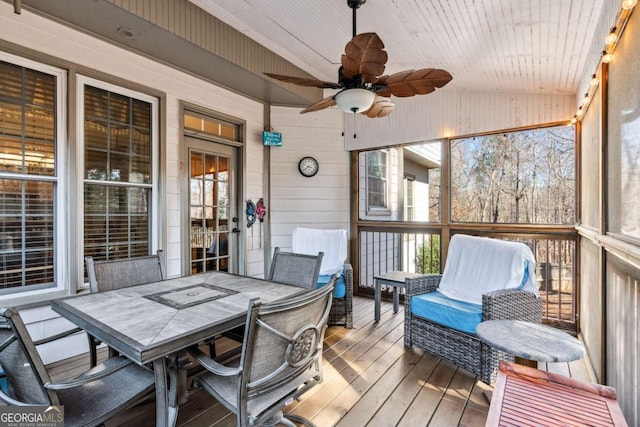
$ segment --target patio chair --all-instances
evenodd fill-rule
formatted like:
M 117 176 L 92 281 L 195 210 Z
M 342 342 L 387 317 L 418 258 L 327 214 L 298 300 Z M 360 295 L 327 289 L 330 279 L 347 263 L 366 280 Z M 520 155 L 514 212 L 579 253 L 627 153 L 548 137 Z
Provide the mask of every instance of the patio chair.
M 98 366 L 72 379 L 53 383 L 37 351 L 36 346 L 50 341 L 54 338 L 33 342 L 18 311 L 14 308 L 0 309 L 0 364 L 5 371 L 7 383 L 7 392 L 0 390 L 0 400 L 9 405 L 21 406 L 30 405 L 64 406 L 64 425 L 68 427 L 75 426 L 92 426 L 101 424 L 119 412 L 134 405 L 154 389 L 154 373 L 148 369 L 137 365 L 121 357 L 108 359 Z
M 320 251 L 315 255 L 281 251 L 279 247 L 275 247 L 273 257 L 270 268 L 268 280 L 313 289 L 317 286 L 319 274 L 324 253 Z
M 353 328 L 353 270 L 351 264 L 346 262 L 347 258 L 347 246 L 348 242 L 346 230 L 315 229 L 298 227 L 292 231 L 292 249 L 294 253 L 312 254 L 320 252 L 324 253 L 318 280 L 318 285 L 330 283 L 334 274 L 338 274 L 334 289 L 333 302 L 328 324 L 331 326 L 338 325 L 348 328 Z
M 91 256 L 84 257 L 90 286 L 91 293 L 101 292 L 160 281 L 166 279 L 166 261 L 162 250 L 158 250 L 156 255 L 110 260 L 95 261 Z M 97 346 L 101 343 L 89 334 L 90 367 L 96 366 L 97 360 Z M 117 356 L 117 352 L 109 347 L 109 357 Z
M 514 357 L 493 349 L 482 341 L 475 333 L 475 328 L 481 321 L 497 319 L 513 319 L 541 323 L 542 301 L 539 296 L 535 275 L 535 259 L 530 249 L 522 243 L 461 235 L 456 235 L 451 239 L 445 269 L 443 275 L 429 275 L 405 280 L 405 326 L 404 343 L 407 348 L 415 346 L 464 368 L 479 376 L 482 381 L 488 384 L 496 380 L 499 360 L 514 361 Z
M 322 260 L 324 255 L 321 251 L 316 255 L 301 254 L 281 251 L 279 247 L 275 247 L 268 277 L 268 280 L 311 289 L 316 289 Z M 244 325 L 225 332 L 221 335 L 241 343 L 243 341 L 245 330 Z M 215 341 L 209 341 L 210 355 L 214 355 L 224 358 L 236 352 L 225 355 L 217 355 L 215 348 Z
M 322 346 L 331 304 L 333 285 L 329 285 L 294 296 L 286 301 L 261 304 L 259 300 L 252 300 L 249 305 L 241 355 L 235 366 L 222 365 L 209 357 L 197 347 L 190 349 L 190 353 L 206 370 L 194 379 L 195 384 L 210 393 L 237 417 L 236 426 L 246 426 L 275 425 L 279 423 L 294 427 L 290 420 L 307 425 L 314 425 L 302 417 L 282 413 L 283 408 L 314 386 L 322 381 Z
M 85 260 L 90 287 L 92 293 L 101 292 L 164 280 L 166 279 L 166 263 L 163 251 L 158 249 L 156 255 L 110 260 L 96 261 L 90 256 L 85 257 Z

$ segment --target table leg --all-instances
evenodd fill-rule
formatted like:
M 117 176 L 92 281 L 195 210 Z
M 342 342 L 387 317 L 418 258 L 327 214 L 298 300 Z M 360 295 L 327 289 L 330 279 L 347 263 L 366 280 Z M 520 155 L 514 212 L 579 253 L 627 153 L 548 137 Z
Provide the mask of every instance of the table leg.
M 399 289 L 397 286 L 393 286 L 393 311 L 394 313 L 398 313 L 399 309 Z
M 380 317 L 381 294 L 381 286 L 379 282 L 375 280 L 374 289 L 375 287 L 374 294 L 374 321 L 379 323 Z
M 156 426 L 175 426 L 177 418 L 177 413 L 178 409 L 177 404 L 177 373 L 175 365 L 167 367 L 167 361 L 165 357 L 162 357 L 153 361 L 156 393 Z
M 515 363 L 525 366 L 538 369 L 538 363 L 536 360 L 532 360 L 519 357 L 515 356 Z

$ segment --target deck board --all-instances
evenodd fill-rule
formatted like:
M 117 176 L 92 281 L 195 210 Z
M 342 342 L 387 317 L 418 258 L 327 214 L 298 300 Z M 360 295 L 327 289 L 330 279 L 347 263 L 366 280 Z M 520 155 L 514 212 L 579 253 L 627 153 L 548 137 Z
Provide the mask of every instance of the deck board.
M 469 372 L 418 349 L 405 349 L 403 343 L 403 311 L 392 313 L 392 303 L 382 302 L 380 323 L 373 322 L 373 300 L 356 296 L 354 300 L 354 328 L 329 327 L 324 340 L 324 381 L 288 407 L 287 411 L 305 416 L 319 426 L 359 427 L 394 426 L 457 426 L 476 427 L 485 426 L 489 405 L 484 392 L 492 389 Z M 200 390 L 192 390 L 189 394 L 187 403 L 181 405 L 178 417 L 178 426 L 201 427 L 223 427 L 235 425 L 235 417 L 212 397 Z M 106 426 L 142 427 L 155 425 L 154 401 L 150 400 L 115 417 Z M 593 383 L 591 372 L 584 360 L 564 364 L 539 364 L 539 369 L 546 369 Z M 88 366 L 88 357 L 77 357 L 49 365 L 53 378 L 66 378 L 84 371 Z M 99 358 L 106 357 L 106 348 L 99 351 Z

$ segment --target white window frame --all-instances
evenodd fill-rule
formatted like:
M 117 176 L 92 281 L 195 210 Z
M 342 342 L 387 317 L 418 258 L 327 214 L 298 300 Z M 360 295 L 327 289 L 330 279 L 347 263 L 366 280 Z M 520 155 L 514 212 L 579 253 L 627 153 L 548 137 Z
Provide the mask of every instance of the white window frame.
M 77 230 L 78 253 L 83 260 L 84 248 L 84 186 L 87 181 L 84 175 L 85 166 L 84 121 L 85 116 L 84 101 L 84 87 L 87 85 L 150 103 L 151 107 L 151 128 L 152 132 L 151 139 L 151 204 L 149 217 L 151 221 L 150 228 L 150 249 L 152 254 L 158 250 L 159 234 L 159 202 L 160 198 L 159 191 L 159 154 L 160 150 L 159 141 L 159 98 L 82 75 L 78 75 L 76 84 L 77 126 L 77 161 L 76 168 L 78 176 L 75 192 L 77 196 L 78 221 Z M 84 283 L 84 270 L 83 263 L 79 263 L 76 274 L 78 278 L 77 283 L 84 284 L 80 287 L 88 287 L 88 283 Z M 104 182 L 96 181 L 99 185 Z
M 387 149 L 382 149 L 365 153 L 365 168 L 364 170 L 365 174 L 366 208 L 366 215 L 374 215 L 387 216 L 391 214 L 390 199 L 390 168 L 391 152 Z M 386 166 L 385 189 L 384 194 L 386 207 L 376 206 L 371 206 L 369 198 L 369 156 L 376 152 L 384 152 L 386 155 Z
M 5 306 L 20 305 L 42 301 L 68 295 L 70 287 L 69 273 L 68 268 L 69 263 L 67 247 L 68 223 L 68 217 L 65 213 L 67 189 L 68 171 L 66 167 L 67 151 L 66 127 L 67 119 L 67 107 L 66 103 L 67 85 L 67 72 L 62 69 L 50 66 L 11 54 L 0 51 L 0 60 L 54 76 L 56 83 L 56 110 L 55 175 L 44 180 L 55 183 L 54 208 L 54 260 L 55 265 L 54 286 L 31 290 L 19 290 L 14 293 L 0 295 L 0 305 Z M 4 178 L 15 179 L 17 175 L 0 172 L 0 177 Z

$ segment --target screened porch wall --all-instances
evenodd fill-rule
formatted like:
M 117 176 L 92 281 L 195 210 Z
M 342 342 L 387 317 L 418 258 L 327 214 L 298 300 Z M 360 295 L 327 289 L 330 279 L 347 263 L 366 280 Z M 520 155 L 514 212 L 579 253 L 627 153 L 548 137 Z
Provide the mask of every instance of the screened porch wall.
M 640 51 L 636 43 L 640 36 L 640 14 L 635 10 L 627 23 L 614 52 L 614 61 L 605 66 L 586 69 L 584 79 L 595 69 L 600 82 L 581 124 L 582 130 L 582 178 L 580 223 L 578 227 L 581 248 L 580 329 L 598 380 L 616 388 L 620 405 L 628 425 L 640 425 L 640 368 L 638 361 L 640 346 L 640 237 L 638 216 L 640 211 L 640 169 L 638 165 L 640 133 L 640 84 L 635 76 L 640 62 Z M 613 21 L 620 2 L 606 0 L 599 27 L 608 29 Z M 602 37 L 593 41 L 602 49 Z

